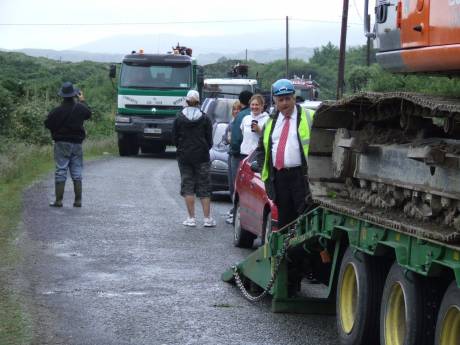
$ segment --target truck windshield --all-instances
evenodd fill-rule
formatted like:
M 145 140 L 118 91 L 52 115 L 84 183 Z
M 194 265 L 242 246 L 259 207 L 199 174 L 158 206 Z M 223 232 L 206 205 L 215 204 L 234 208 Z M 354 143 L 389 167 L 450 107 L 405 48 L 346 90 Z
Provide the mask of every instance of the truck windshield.
M 254 92 L 252 85 L 236 85 L 214 84 L 205 84 L 203 89 L 204 97 L 207 98 L 233 98 L 237 99 L 240 93 L 245 90 L 249 91 Z
M 191 65 L 186 64 L 168 65 L 136 65 L 123 63 L 120 82 L 121 87 L 133 88 L 176 89 L 189 89 L 191 86 Z

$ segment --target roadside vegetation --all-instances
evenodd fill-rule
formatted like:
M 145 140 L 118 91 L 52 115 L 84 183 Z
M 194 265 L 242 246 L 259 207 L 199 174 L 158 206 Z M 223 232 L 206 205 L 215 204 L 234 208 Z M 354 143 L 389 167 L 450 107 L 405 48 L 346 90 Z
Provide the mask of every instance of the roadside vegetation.
M 20 261 L 20 254 L 15 250 L 14 242 L 18 235 L 17 225 L 19 221 L 22 203 L 22 193 L 24 189 L 45 174 L 53 170 L 52 145 L 50 134 L 42 125 L 47 113 L 61 102 L 61 98 L 56 95 L 62 82 L 70 80 L 83 90 L 87 101 L 93 111 L 93 118 L 85 124 L 88 137 L 84 144 L 85 159 L 90 159 L 103 154 L 116 152 L 116 145 L 113 127 L 113 119 L 115 108 L 115 96 L 108 74 L 108 65 L 90 62 L 74 63 L 63 63 L 42 58 L 29 57 L 23 54 L 0 52 L 0 137 L 0 344 L 30 344 L 31 334 L 31 324 L 26 307 L 27 303 L 7 284 L 10 270 Z

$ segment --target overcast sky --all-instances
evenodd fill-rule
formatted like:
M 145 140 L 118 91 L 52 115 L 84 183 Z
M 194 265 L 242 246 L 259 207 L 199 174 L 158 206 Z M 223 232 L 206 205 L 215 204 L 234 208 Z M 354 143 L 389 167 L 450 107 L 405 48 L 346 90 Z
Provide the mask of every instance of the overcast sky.
M 326 44 L 329 37 L 320 33 L 329 31 L 335 34 L 338 42 L 343 0 L 266 0 L 262 1 L 240 0 L 227 1 L 209 0 L 180 1 L 146 0 L 113 1 L 105 0 L 80 0 L 74 1 L 52 0 L 0 0 L 0 49 L 42 48 L 62 50 L 75 48 L 97 40 L 113 36 L 137 34 L 157 34 L 166 33 L 184 36 L 218 36 L 246 34 L 257 34 L 266 33 L 267 48 L 278 48 L 270 40 L 271 33 L 284 33 L 286 15 L 291 18 L 290 27 L 291 46 L 308 46 Z M 350 0 L 349 16 L 350 45 L 364 44 L 364 39 L 362 34 L 363 0 Z M 372 8 L 375 3 L 371 1 Z

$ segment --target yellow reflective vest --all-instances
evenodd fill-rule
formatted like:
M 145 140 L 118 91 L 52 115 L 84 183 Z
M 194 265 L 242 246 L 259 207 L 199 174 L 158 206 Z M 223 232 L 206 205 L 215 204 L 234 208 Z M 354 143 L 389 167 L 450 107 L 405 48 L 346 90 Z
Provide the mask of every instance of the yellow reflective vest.
M 301 108 L 300 117 L 300 122 L 298 128 L 298 134 L 305 158 L 305 161 L 308 156 L 310 137 L 311 126 L 313 121 L 313 117 L 315 113 L 313 110 L 306 110 Z M 266 122 L 263 136 L 263 140 L 265 155 L 264 163 L 261 177 L 264 182 L 268 179 L 270 170 L 269 163 L 269 156 L 271 153 L 270 137 L 272 130 L 273 119 L 271 118 Z

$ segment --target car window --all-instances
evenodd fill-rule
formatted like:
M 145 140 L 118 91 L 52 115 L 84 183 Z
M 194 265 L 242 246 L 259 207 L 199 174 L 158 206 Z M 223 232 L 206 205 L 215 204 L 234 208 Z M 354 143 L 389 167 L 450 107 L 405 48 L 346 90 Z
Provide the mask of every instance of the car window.
M 228 123 L 217 123 L 214 129 L 213 138 L 213 146 L 219 147 L 220 146 L 225 146 L 222 139 L 226 130 Z

